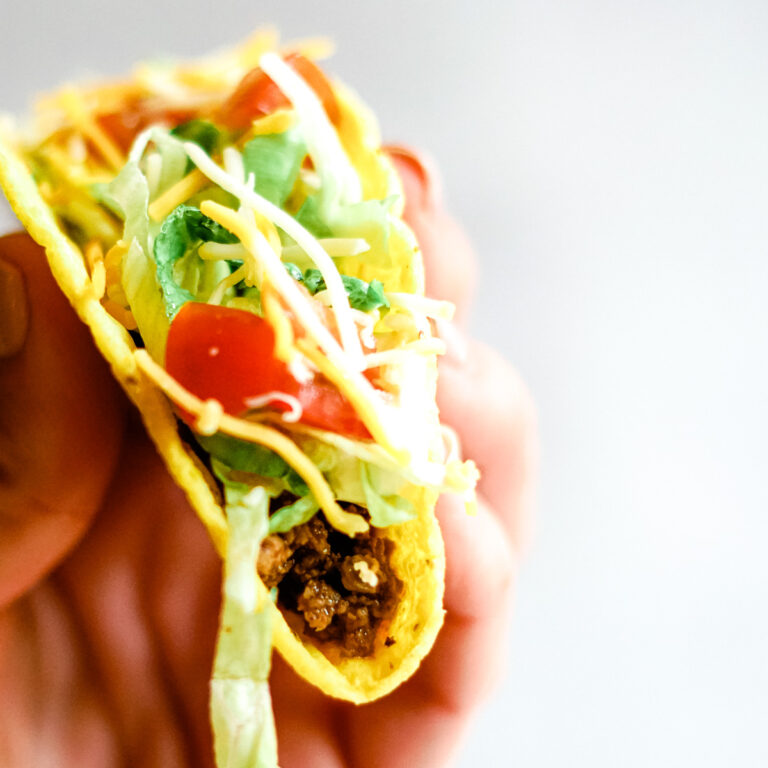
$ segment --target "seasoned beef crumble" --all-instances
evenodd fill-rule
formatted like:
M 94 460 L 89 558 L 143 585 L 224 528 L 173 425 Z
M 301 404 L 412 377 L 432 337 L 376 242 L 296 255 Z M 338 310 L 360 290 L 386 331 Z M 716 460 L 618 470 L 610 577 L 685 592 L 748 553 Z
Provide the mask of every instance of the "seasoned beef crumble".
M 336 646 L 345 657 L 363 657 L 373 654 L 380 627 L 393 617 L 403 584 L 393 573 L 390 564 L 393 544 L 374 529 L 353 538 L 343 535 L 328 525 L 322 513 L 318 513 L 312 520 L 283 534 L 272 534 L 264 539 L 258 559 L 258 573 L 268 588 L 278 587 L 278 603 L 280 607 L 301 617 L 304 635 L 316 641 L 321 649 L 327 644 Z M 353 505 L 344 505 L 352 512 L 365 515 L 365 511 Z

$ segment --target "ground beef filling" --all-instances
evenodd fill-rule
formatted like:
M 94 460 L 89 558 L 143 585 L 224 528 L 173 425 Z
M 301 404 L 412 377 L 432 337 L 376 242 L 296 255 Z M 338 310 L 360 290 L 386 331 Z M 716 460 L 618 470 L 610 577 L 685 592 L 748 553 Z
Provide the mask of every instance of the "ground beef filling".
M 268 588 L 278 587 L 278 603 L 281 608 L 293 612 L 303 620 L 303 633 L 322 648 L 328 644 L 334 645 L 346 656 L 362 657 L 372 655 L 377 639 L 393 615 L 402 589 L 402 582 L 393 574 L 390 563 L 393 544 L 373 529 L 352 539 L 330 527 L 320 512 L 309 522 L 285 533 L 270 535 L 263 541 L 258 561 L 258 573 Z M 364 513 L 361 509 L 348 505 L 351 512 Z

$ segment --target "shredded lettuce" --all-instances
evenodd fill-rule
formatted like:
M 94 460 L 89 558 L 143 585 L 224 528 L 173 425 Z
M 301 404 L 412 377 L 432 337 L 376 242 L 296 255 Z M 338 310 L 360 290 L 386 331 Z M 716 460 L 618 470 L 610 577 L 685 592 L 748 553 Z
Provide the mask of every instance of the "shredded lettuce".
M 165 311 L 161 292 L 156 279 L 154 263 L 150 257 L 151 251 L 150 223 L 147 211 L 149 192 L 147 181 L 136 162 L 129 162 L 103 191 L 104 200 L 124 219 L 123 241 L 129 246 L 122 259 L 121 270 L 122 285 L 147 351 L 156 361 L 163 362 L 165 345 L 169 324 Z
M 360 475 L 372 526 L 385 527 L 405 522 L 414 519 L 416 515 L 413 505 L 409 500 L 396 494 L 385 496 L 381 495 L 376 489 L 375 475 L 377 468 L 360 461 Z
M 214 124 L 209 121 L 197 119 L 194 119 L 179 125 L 170 130 L 170 134 L 183 141 L 190 141 L 196 143 L 210 155 L 221 148 L 223 137 L 222 131 Z M 194 165 L 190 160 L 189 165 Z
M 294 217 L 301 225 L 317 238 L 338 237 L 364 238 L 371 248 L 365 256 L 366 260 L 377 260 L 385 263 L 388 257 L 389 219 L 389 211 L 396 196 L 380 200 L 369 200 L 350 205 L 338 204 L 324 208 L 322 199 L 318 194 L 307 197 Z
M 157 127 L 150 129 L 151 142 L 161 159 L 160 174 L 150 187 L 151 198 L 154 199 L 180 180 L 186 175 L 188 159 L 181 140 L 165 129 Z
M 326 238 L 332 235 L 330 227 L 326 224 L 321 215 L 320 210 L 320 203 L 317 196 L 308 196 L 294 217 L 304 228 L 317 238 Z
M 306 146 L 299 130 L 294 128 L 280 133 L 259 135 L 250 140 L 245 146 L 243 152 L 243 162 L 246 178 L 252 173 L 255 178 L 255 192 L 281 208 L 290 194 L 298 177 L 302 162 L 306 154 Z
M 318 512 L 319 506 L 313 495 L 310 494 L 299 499 L 289 505 L 284 506 L 279 509 L 270 517 L 269 526 L 269 533 L 284 533 L 299 525 L 306 523 Z
M 210 713 L 213 730 L 216 761 L 221 768 L 277 768 L 277 744 L 268 681 L 271 661 L 272 621 L 269 598 L 259 581 L 255 566 L 262 541 L 267 533 L 269 500 L 263 489 L 234 484 L 226 486 L 227 516 L 230 527 L 224 569 L 223 603 L 211 684 Z
M 342 282 L 349 299 L 350 305 L 354 308 L 366 312 L 381 307 L 389 308 L 390 304 L 384 293 L 382 282 L 376 279 L 372 280 L 370 284 L 360 279 L 346 275 L 341 275 Z M 326 284 L 320 271 L 316 269 L 309 269 L 304 273 L 303 283 L 312 295 L 326 288 Z
M 296 280 L 300 282 L 303 280 L 303 274 L 300 268 L 294 264 L 289 262 L 284 262 L 283 265 L 288 273 Z
M 298 496 L 305 496 L 309 494 L 309 488 L 296 471 L 287 464 L 280 456 L 263 446 L 220 434 L 209 436 L 196 435 L 197 442 L 214 458 L 231 469 L 271 478 L 277 478 L 284 481 L 289 490 Z
M 135 238 L 145 253 L 150 254 L 150 226 L 148 210 L 149 198 L 149 190 L 146 178 L 136 162 L 128 162 L 119 173 L 103 190 L 102 194 L 104 202 L 124 220 L 123 240 L 128 244 Z
M 370 261 L 377 260 L 385 263 L 389 257 L 388 241 L 390 224 L 389 219 L 389 211 L 396 197 L 392 196 L 382 200 L 368 200 L 356 204 L 336 207 L 328 214 L 327 224 L 335 237 L 358 237 L 363 238 L 369 243 L 370 249 L 365 258 Z
M 176 281 L 173 270 L 174 264 L 186 254 L 188 250 L 202 242 L 234 243 L 238 240 L 233 234 L 192 206 L 179 205 L 165 219 L 154 243 L 154 256 L 157 267 L 157 278 L 162 290 L 168 317 L 172 319 L 185 302 L 196 299 L 191 291 L 181 287 Z

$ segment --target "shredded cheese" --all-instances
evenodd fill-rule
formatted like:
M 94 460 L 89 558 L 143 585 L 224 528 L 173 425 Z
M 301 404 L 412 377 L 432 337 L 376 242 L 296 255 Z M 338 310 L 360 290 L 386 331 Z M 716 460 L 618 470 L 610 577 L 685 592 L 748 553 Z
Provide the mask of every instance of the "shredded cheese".
M 366 240 L 362 238 L 324 238 L 317 241 L 331 258 L 359 255 L 368 251 L 370 247 Z M 205 260 L 242 260 L 246 250 L 241 243 L 229 244 L 224 244 L 212 242 L 206 242 L 199 247 L 198 254 Z M 291 245 L 281 249 L 281 257 L 283 261 L 291 262 L 306 252 L 298 245 Z M 330 298 L 327 303 L 330 307 Z
M 369 527 L 367 522 L 359 515 L 344 511 L 338 504 L 330 487 L 316 465 L 285 435 L 273 428 L 234 417 L 223 412 L 217 416 L 217 424 L 212 424 L 216 406 L 210 406 L 187 390 L 150 357 L 146 350 L 140 349 L 133 353 L 138 366 L 169 398 L 184 410 L 195 415 L 200 420 L 202 416 L 209 420 L 202 425 L 209 429 L 213 428 L 233 437 L 265 446 L 279 455 L 300 475 L 310 489 L 329 522 L 333 527 L 349 536 L 367 531 Z
M 66 146 L 68 155 L 71 161 L 77 164 L 84 164 L 88 158 L 88 152 L 87 147 L 81 135 L 73 134 L 69 139 Z
M 198 249 L 198 255 L 204 260 L 244 260 L 247 256 L 248 252 L 241 243 L 229 244 L 223 244 L 210 241 L 202 243 Z
M 357 256 L 370 250 L 370 246 L 364 238 L 325 238 L 316 240 L 328 255 L 334 258 L 352 256 Z M 294 245 L 283 248 L 282 256 L 288 262 L 306 252 L 300 245 Z
M 131 147 L 128 158 L 129 162 L 139 163 L 146 149 L 153 137 L 155 130 L 155 126 L 151 126 L 145 129 L 136 136 Z
M 83 103 L 79 93 L 73 88 L 65 88 L 59 94 L 60 102 L 72 123 L 82 134 L 92 142 L 95 147 L 115 172 L 119 171 L 125 163 L 125 157 L 113 140 L 98 124 Z
M 283 403 L 289 407 L 289 411 L 280 414 L 280 418 L 284 421 L 290 423 L 298 422 L 303 413 L 303 409 L 297 398 L 289 394 L 278 391 L 271 391 L 261 395 L 247 398 L 243 401 L 248 408 L 254 410 L 258 410 L 275 402 Z
M 150 153 L 146 159 L 146 166 L 145 175 L 151 195 L 155 193 L 160 183 L 162 172 L 162 158 L 159 153 L 155 151 Z
M 279 109 L 254 121 L 248 135 L 251 137 L 255 136 L 282 133 L 290 129 L 296 121 L 296 114 L 293 110 Z
M 106 273 L 103 260 L 95 263 L 91 275 L 91 283 L 93 294 L 97 300 L 101 300 L 105 294 L 106 284 Z
M 278 290 L 312 337 L 328 353 L 341 353 L 338 344 L 326 327 L 320 321 L 310 303 L 310 299 L 299 289 L 298 284 L 289 274 L 261 231 L 256 227 L 254 219 L 249 220 L 246 216 L 211 201 L 204 201 L 201 205 L 201 211 L 236 235 L 244 246 L 248 256 L 262 267 L 271 285 Z
M 323 182 L 324 187 L 331 200 L 338 200 L 345 204 L 354 204 L 362 199 L 361 183 L 358 175 L 347 156 L 336 132 L 315 92 L 279 55 L 270 52 L 262 55 L 259 62 L 261 68 L 273 81 L 292 104 L 299 116 L 309 155 Z
M 384 404 L 367 379 L 357 370 L 351 367 L 335 339 L 319 319 L 310 304 L 310 300 L 284 268 L 281 262 L 253 221 L 234 211 L 211 201 L 201 203 L 201 211 L 236 235 L 251 254 L 259 260 L 269 281 L 280 293 L 310 336 L 326 354 L 327 358 L 310 344 L 297 345 L 309 360 L 346 395 L 373 436 L 405 465 L 409 459 L 409 454 L 405 446 L 408 437 L 399 429 L 402 440 L 401 445 L 396 445 L 392 438 L 390 424 L 397 421 L 391 409 L 385 413 Z
M 104 296 L 106 289 L 106 271 L 103 250 L 98 240 L 92 240 L 85 246 L 84 255 L 89 268 L 91 288 L 92 293 L 96 299 L 100 301 Z
M 294 334 L 290 321 L 283 311 L 277 298 L 268 286 L 264 286 L 262 290 L 262 306 L 265 318 L 272 328 L 275 337 L 274 352 L 275 358 L 289 366 L 299 354 L 294 345 Z
M 240 183 L 245 183 L 245 172 L 243 160 L 241 155 L 236 148 L 232 146 L 227 146 L 223 152 L 223 158 L 224 168 L 226 172 Z
M 199 145 L 187 142 L 184 146 L 189 157 L 202 172 L 223 189 L 236 196 L 245 205 L 267 218 L 275 225 L 281 228 L 299 244 L 319 269 L 332 296 L 333 308 L 343 347 L 350 359 L 344 367 L 360 369 L 362 353 L 357 332 L 351 317 L 349 301 L 336 265 L 317 240 L 289 214 L 256 193 L 252 188 L 240 183 L 213 162 Z M 272 276 L 271 281 L 288 300 L 290 291 L 286 293 L 286 281 L 276 281 Z M 292 309 L 301 293 L 295 292 L 291 301 Z M 291 291 L 295 291 L 295 282 L 290 278 Z M 334 348 L 338 346 L 329 333 Z M 216 204 L 205 201 L 209 208 Z M 224 211 L 230 211 L 222 206 L 217 207 Z M 281 265 L 280 270 L 287 274 Z M 275 256 L 278 264 L 280 258 Z
M 373 389 L 368 380 L 358 373 L 356 376 L 365 381 L 366 386 L 359 386 L 358 381 L 350 382 L 346 373 L 304 340 L 297 340 L 296 346 L 317 368 L 327 378 L 345 395 L 376 441 L 396 459 L 400 465 L 406 466 L 410 460 L 410 453 L 404 445 L 394 441 L 390 435 L 395 418 L 396 412 L 391 408 L 387 410 L 383 401 L 374 399 L 380 396 L 374 393 L 372 397 L 368 395 L 367 389 Z
M 121 305 L 124 309 L 128 307 L 128 301 L 125 295 L 122 283 L 122 262 L 123 256 L 128 252 L 128 247 L 123 240 L 118 240 L 107 252 L 104 258 L 106 273 L 106 292 L 108 297 L 116 303 Z
M 115 301 L 109 298 L 105 298 L 102 303 L 106 311 L 116 320 L 128 330 L 135 330 L 138 326 L 132 313 Z
M 148 212 L 151 219 L 157 222 L 161 221 L 177 207 L 199 191 L 207 184 L 207 178 L 203 173 L 196 169 L 168 189 L 149 205 Z
M 247 266 L 243 265 L 229 275 L 224 278 L 219 282 L 211 293 L 207 302 L 208 304 L 217 305 L 221 304 L 226 291 L 236 285 L 247 277 Z
M 298 423 L 290 426 L 292 433 L 302 434 L 321 441 L 338 449 L 349 455 L 392 472 L 396 472 L 406 480 L 415 484 L 429 486 L 440 492 L 450 492 L 465 495 L 472 492 L 479 476 L 476 466 L 472 461 L 453 460 L 445 463 L 429 460 L 416 461 L 402 468 L 381 446 L 371 442 L 363 442 L 303 424 Z
M 451 320 L 455 312 L 455 306 L 452 302 L 433 299 L 414 294 L 406 293 L 393 292 L 385 294 L 393 307 L 399 307 L 422 314 L 428 317 L 436 318 L 446 320 Z
M 445 354 L 446 348 L 445 344 L 442 340 L 434 338 L 416 340 L 400 348 L 371 353 L 365 356 L 365 365 L 366 369 L 389 365 L 395 365 L 409 360 L 413 354 L 426 355 L 440 355 Z

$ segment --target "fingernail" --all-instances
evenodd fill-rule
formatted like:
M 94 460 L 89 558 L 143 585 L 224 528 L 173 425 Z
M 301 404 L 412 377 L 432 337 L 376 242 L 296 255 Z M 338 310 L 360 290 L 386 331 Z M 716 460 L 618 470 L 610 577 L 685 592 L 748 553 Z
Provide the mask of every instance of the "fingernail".
M 445 342 L 446 348 L 446 353 L 442 357 L 442 361 L 456 367 L 464 367 L 468 361 L 469 347 L 467 339 L 464 333 L 451 321 L 437 319 L 435 322 L 438 336 Z
M 29 309 L 23 275 L 16 265 L 0 259 L 0 358 L 8 358 L 19 352 L 23 346 L 27 335 L 29 319 Z
M 385 150 L 395 161 L 399 169 L 404 167 L 408 169 L 409 178 L 413 180 L 419 189 L 419 199 L 411 201 L 414 206 L 424 209 L 435 209 L 441 205 L 442 199 L 440 177 L 435 165 L 431 158 L 425 154 L 403 145 L 386 145 Z

